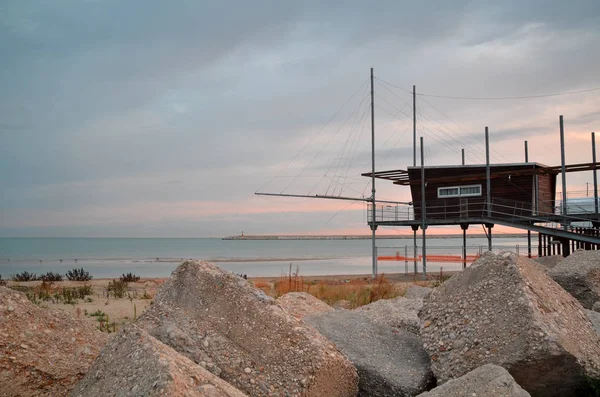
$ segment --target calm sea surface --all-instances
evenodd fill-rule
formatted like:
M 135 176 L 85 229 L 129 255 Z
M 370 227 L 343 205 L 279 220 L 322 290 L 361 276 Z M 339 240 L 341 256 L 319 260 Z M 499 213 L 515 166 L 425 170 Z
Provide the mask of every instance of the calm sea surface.
M 213 262 L 226 269 L 250 276 L 278 276 L 287 271 L 291 262 L 294 269 L 299 266 L 301 275 L 358 274 L 369 274 L 371 270 L 371 240 L 229 240 L 197 238 L 0 238 L 0 274 L 5 280 L 9 275 L 27 270 L 38 274 L 50 271 L 63 273 L 75 267 L 83 267 L 96 278 L 119 277 L 122 273 L 131 272 L 143 277 L 167 277 L 184 258 L 204 259 Z M 427 239 L 427 255 L 460 255 L 462 239 L 458 238 Z M 411 257 L 413 250 L 412 239 L 378 239 L 378 255 L 404 255 L 405 249 Z M 494 238 L 494 250 L 519 250 L 522 255 L 527 249 L 526 238 Z M 404 272 L 406 268 L 405 260 L 397 261 L 380 261 L 379 272 Z M 484 238 L 469 238 L 467 242 L 469 255 L 486 250 L 488 241 Z M 461 269 L 461 263 L 436 263 L 429 260 L 427 270 L 438 271 L 441 265 L 446 270 Z M 410 271 L 413 267 L 412 261 L 407 264 Z M 419 254 L 421 242 L 417 240 Z

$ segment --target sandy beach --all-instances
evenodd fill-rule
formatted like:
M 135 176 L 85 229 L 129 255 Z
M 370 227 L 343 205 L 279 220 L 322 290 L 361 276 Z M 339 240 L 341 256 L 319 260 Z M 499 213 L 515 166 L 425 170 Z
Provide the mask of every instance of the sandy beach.
M 127 291 L 122 299 L 106 293 L 109 284 L 113 279 L 103 278 L 88 281 L 63 281 L 49 283 L 50 295 L 59 292 L 64 288 L 73 288 L 82 287 L 87 285 L 91 286 L 92 294 L 83 299 L 78 299 L 72 303 L 65 303 L 59 300 L 51 299 L 46 300 L 36 299 L 36 303 L 41 307 L 56 308 L 70 313 L 76 317 L 84 319 L 94 326 L 99 327 L 102 320 L 102 328 L 109 324 L 117 330 L 137 317 L 152 303 L 154 297 L 166 278 L 143 278 L 136 282 L 127 283 Z M 305 290 L 323 285 L 327 288 L 333 288 L 347 284 L 358 284 L 368 287 L 374 282 L 370 275 L 324 275 L 322 276 L 300 276 Z M 385 279 L 401 292 L 412 284 L 422 285 L 435 282 L 439 277 L 439 273 L 430 275 L 428 281 L 423 281 L 420 274 L 417 278 L 412 274 L 395 273 L 385 275 Z M 276 297 L 277 292 L 274 288 L 278 282 L 288 280 L 284 277 L 254 277 L 249 279 L 254 285 L 262 289 L 268 294 Z M 8 281 L 7 286 L 26 293 L 30 296 L 37 296 L 42 285 L 41 281 L 18 282 Z M 91 315 L 95 313 L 104 315 Z

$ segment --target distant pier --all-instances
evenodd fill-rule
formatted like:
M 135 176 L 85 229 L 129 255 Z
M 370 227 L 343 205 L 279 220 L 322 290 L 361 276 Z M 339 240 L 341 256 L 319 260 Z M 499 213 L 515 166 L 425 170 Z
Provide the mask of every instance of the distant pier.
M 230 236 L 222 238 L 222 240 L 362 240 L 371 239 L 372 235 L 238 235 L 236 236 Z M 379 235 L 376 239 L 412 239 L 413 235 Z M 454 234 L 439 234 L 437 235 L 428 235 L 428 238 L 437 239 L 462 238 L 462 235 Z M 496 238 L 523 238 L 528 236 L 524 233 L 507 233 L 505 234 L 498 234 Z M 486 238 L 485 234 L 471 234 L 469 238 Z

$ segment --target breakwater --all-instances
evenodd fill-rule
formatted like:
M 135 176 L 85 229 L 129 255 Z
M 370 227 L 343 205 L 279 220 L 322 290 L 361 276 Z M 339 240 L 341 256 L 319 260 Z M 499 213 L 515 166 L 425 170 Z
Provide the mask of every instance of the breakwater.
M 237 236 L 233 236 L 223 237 L 222 240 L 362 240 L 371 239 L 371 235 L 239 235 Z M 426 236 L 429 239 L 443 239 L 462 238 L 462 235 L 452 234 L 434 234 Z M 376 239 L 383 239 L 387 240 L 392 239 L 396 239 L 400 240 L 407 239 L 413 239 L 413 235 L 381 235 L 376 237 Z M 527 236 L 527 234 L 521 233 L 508 233 L 504 234 L 495 234 L 493 239 L 500 238 L 522 238 Z M 485 234 L 469 234 L 468 238 L 485 238 Z

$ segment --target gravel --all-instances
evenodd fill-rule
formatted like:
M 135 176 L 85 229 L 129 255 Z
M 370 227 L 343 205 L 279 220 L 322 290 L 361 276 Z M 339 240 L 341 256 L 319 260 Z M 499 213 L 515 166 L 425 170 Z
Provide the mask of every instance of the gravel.
M 422 348 L 420 338 L 408 332 L 373 322 L 364 312 L 358 311 L 337 310 L 329 313 L 305 317 L 304 321 L 312 325 L 333 342 L 355 365 L 359 374 L 359 396 L 381 397 L 386 396 L 414 396 L 426 390 L 432 386 L 434 381 L 430 367 L 430 359 Z
M 431 293 L 420 313 L 422 324 L 421 333 L 424 345 L 432 360 L 432 367 L 439 384 L 461 376 L 482 365 L 491 363 L 505 367 L 519 384 L 533 396 L 571 396 L 584 395 L 589 385 L 585 377 L 600 379 L 600 339 L 591 326 L 580 303 L 546 275 L 541 266 L 534 261 L 506 252 L 497 255 L 486 253 L 463 272 L 455 275 Z
M 39 307 L 30 302 L 25 294 L 0 286 L 0 396 L 66 396 L 87 371 L 100 350 L 108 340 L 108 335 L 100 332 L 83 320 L 78 319 L 63 311 Z
M 419 395 L 418 397 L 464 397 L 468 396 L 479 397 L 530 397 L 530 394 L 519 386 L 511 375 L 503 368 L 499 366 L 491 364 L 486 364 L 466 374 L 459 378 L 451 380 L 440 386 L 430 391 Z
M 71 397 L 96 397 L 115 396 L 130 397 L 143 396 L 147 397 L 162 396 L 244 397 L 245 394 L 157 340 L 135 325 L 131 324 L 119 331 L 102 351 L 87 374 L 77 385 Z
M 358 380 L 356 370 L 348 360 L 336 350 L 335 346 L 309 326 L 297 320 L 281 308 L 276 302 L 243 278 L 205 262 L 187 260 L 176 269 L 157 294 L 151 307 L 138 319 L 137 324 L 150 334 L 234 386 L 252 396 L 320 396 L 343 397 L 356 395 Z
M 552 269 L 548 273 L 552 278 L 579 301 L 585 309 L 592 309 L 595 302 L 600 301 L 600 251 L 582 250 L 578 250 L 565 259 Z

